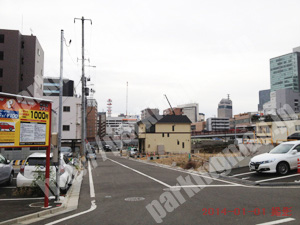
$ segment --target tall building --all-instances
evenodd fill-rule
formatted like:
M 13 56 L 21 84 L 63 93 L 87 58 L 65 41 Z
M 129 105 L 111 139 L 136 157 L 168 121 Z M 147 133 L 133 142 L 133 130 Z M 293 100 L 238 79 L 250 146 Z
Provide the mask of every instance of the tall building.
M 86 136 L 87 140 L 91 142 L 95 142 L 96 141 L 96 137 L 98 134 L 98 129 L 97 122 L 98 116 L 97 101 L 94 99 L 87 99 L 86 118 Z
M 218 105 L 218 118 L 232 118 L 232 102 L 229 98 L 229 95 L 227 99 L 223 98 Z
M 98 125 L 99 123 L 98 129 L 98 133 L 100 138 L 103 138 L 106 134 L 106 112 L 98 112 Z
M 297 92 L 299 92 L 299 87 L 300 81 L 299 83 L 300 75 L 299 77 L 300 65 L 300 52 L 293 52 L 288 54 L 280 56 L 270 59 L 270 72 L 271 92 L 278 91 L 276 90 L 289 88 Z
M 59 96 L 59 92 L 60 92 L 59 88 L 60 84 L 60 79 L 58 78 L 44 78 L 43 93 L 44 96 Z M 74 81 L 72 80 L 67 79 L 63 79 L 63 96 L 74 96 Z
M 263 110 L 263 106 L 266 102 L 270 101 L 270 89 L 266 89 L 268 90 L 263 90 L 259 91 L 259 98 L 258 111 L 262 111 Z
M 0 91 L 13 94 L 18 94 L 27 96 L 38 97 L 43 97 L 44 52 L 38 40 L 35 36 L 22 35 L 19 31 L 15 30 L 8 30 L 0 29 Z
M 107 117 L 106 120 L 106 133 L 109 135 L 113 135 L 130 134 L 134 134 L 135 132 L 135 126 L 138 120 L 138 116 L 127 116 L 122 117 Z M 155 118 L 153 117 L 147 117 L 150 118 Z
M 157 117 L 159 114 L 159 109 L 155 108 L 147 108 L 141 111 L 141 118 L 142 120 L 147 118 L 150 117 Z
M 192 123 L 194 123 L 198 121 L 199 110 L 199 106 L 198 103 L 192 103 L 188 104 L 185 104 L 176 106 L 179 108 L 182 108 L 183 115 L 185 115 L 190 119 Z

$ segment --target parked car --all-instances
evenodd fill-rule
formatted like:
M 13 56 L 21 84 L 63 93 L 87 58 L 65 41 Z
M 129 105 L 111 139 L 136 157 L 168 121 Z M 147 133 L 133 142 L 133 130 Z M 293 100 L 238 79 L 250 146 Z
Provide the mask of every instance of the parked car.
M 18 174 L 17 179 L 17 187 L 30 186 L 31 186 L 34 180 L 38 173 L 45 173 L 46 167 L 45 169 L 46 163 L 46 154 L 44 153 L 33 153 L 26 159 L 25 164 L 21 166 L 20 171 Z M 73 165 L 69 162 L 68 158 L 62 154 L 60 154 L 60 165 L 59 169 L 60 175 L 60 183 L 59 185 L 62 192 L 66 191 L 69 185 L 71 185 L 73 177 L 74 177 L 74 169 Z M 51 152 L 50 159 L 50 169 L 51 173 L 50 180 L 56 180 L 56 169 L 53 162 L 52 161 L 52 154 Z
M 290 140 L 300 140 L 300 133 L 293 133 L 293 134 L 287 137 L 288 142 Z
M 73 155 L 71 147 L 61 147 L 61 153 L 67 157 L 73 157 Z
M 297 160 L 300 156 L 300 141 L 292 141 L 290 142 L 286 142 L 282 143 L 273 149 L 268 153 L 261 154 L 253 157 L 250 162 L 249 165 L 250 170 L 253 171 L 271 173 L 276 173 L 276 172 L 281 175 L 286 175 L 289 171 L 297 168 Z
M 89 160 L 94 159 L 96 160 L 97 158 L 96 154 L 93 152 L 88 152 L 86 156 L 87 156 L 87 159 L 91 159 Z
M 4 122 L 0 122 L 0 131 L 5 130 L 6 130 L 12 131 L 16 128 L 8 123 Z
M 0 184 L 4 183 L 8 184 L 8 185 L 12 183 L 14 175 L 14 171 L 13 167 L 10 163 L 10 161 L 5 158 L 5 157 L 0 154 Z
M 112 151 L 112 147 L 109 145 L 104 145 L 103 149 L 104 147 L 104 151 L 105 151 L 107 152 Z

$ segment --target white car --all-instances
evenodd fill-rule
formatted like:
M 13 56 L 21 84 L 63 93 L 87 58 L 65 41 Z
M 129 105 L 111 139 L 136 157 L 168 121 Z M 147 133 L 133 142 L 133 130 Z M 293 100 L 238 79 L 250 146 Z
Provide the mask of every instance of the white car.
M 249 167 L 251 171 L 263 172 L 270 173 L 277 173 L 281 175 L 286 175 L 289 171 L 297 168 L 297 161 L 299 157 L 300 159 L 300 141 L 292 141 L 290 142 L 285 142 L 279 145 L 273 149 L 268 153 L 261 154 L 256 156 L 252 158 L 249 164 Z
M 33 153 L 26 159 L 25 164 L 21 166 L 20 171 L 18 174 L 16 184 L 17 182 L 17 187 L 30 186 L 32 185 L 32 183 L 35 179 L 36 176 L 37 178 L 38 173 L 45 173 L 46 167 L 45 169 L 46 161 L 46 154 L 44 153 Z M 71 185 L 73 177 L 74 177 L 74 168 L 73 166 L 66 157 L 62 153 L 60 156 L 60 169 L 59 167 L 60 175 L 60 183 L 59 185 L 62 192 L 66 191 L 69 185 Z M 51 152 L 50 159 L 50 169 L 51 173 L 50 178 L 50 182 L 51 180 L 55 181 L 56 179 L 56 171 L 55 167 L 52 162 L 52 154 Z

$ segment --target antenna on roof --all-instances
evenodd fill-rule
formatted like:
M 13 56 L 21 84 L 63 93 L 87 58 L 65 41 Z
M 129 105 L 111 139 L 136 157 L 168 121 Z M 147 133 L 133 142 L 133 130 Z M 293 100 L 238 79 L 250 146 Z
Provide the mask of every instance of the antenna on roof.
M 168 102 L 173 113 L 174 116 L 175 114 L 175 112 L 172 107 L 165 93 L 164 97 L 165 96 Z

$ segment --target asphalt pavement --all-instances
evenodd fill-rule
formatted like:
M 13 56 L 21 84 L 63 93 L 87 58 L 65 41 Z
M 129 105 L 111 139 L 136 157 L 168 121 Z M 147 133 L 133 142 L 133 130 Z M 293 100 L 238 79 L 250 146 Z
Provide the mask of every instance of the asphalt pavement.
M 285 187 L 270 187 L 248 186 L 222 179 L 216 176 L 212 177 L 207 174 L 203 175 L 180 171 L 170 168 L 163 168 L 155 165 L 151 165 L 113 155 L 113 153 L 108 153 L 106 158 L 98 157 L 97 162 L 91 162 L 92 170 L 84 176 L 79 201 L 79 206 L 77 210 L 42 221 L 35 224 L 155 224 L 159 222 L 163 224 L 261 224 L 277 224 L 281 223 L 290 224 L 300 224 L 299 186 Z

